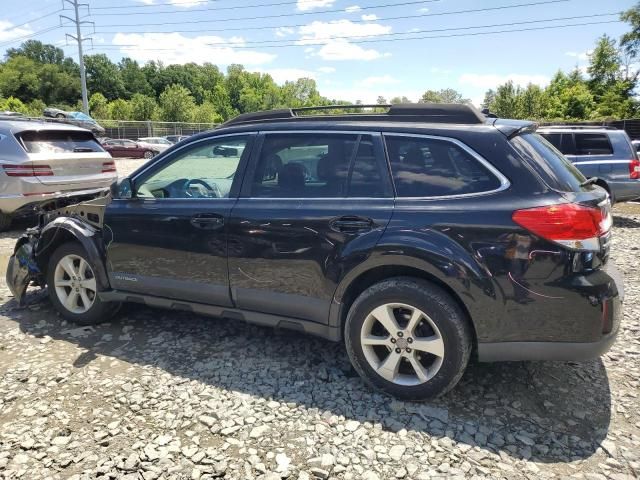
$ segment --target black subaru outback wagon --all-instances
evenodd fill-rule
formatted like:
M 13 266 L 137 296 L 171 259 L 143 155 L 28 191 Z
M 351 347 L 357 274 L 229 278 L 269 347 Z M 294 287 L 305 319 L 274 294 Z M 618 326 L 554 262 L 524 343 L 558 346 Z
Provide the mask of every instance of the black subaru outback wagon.
M 457 383 L 473 353 L 480 361 L 517 360 L 577 360 L 595 357 L 610 349 L 618 330 L 624 286 L 609 258 L 612 221 L 607 193 L 582 176 L 557 150 L 535 132 L 536 124 L 487 118 L 471 107 L 459 105 L 394 105 L 383 113 L 338 113 L 334 110 L 281 110 L 242 115 L 215 130 L 183 140 L 114 186 L 109 195 L 88 200 L 64 199 L 45 207 L 40 224 L 19 240 L 7 276 L 14 295 L 20 301 L 29 282 L 48 287 L 50 298 L 63 317 L 81 324 L 92 324 L 110 318 L 120 302 L 135 302 L 297 330 L 344 343 L 354 367 L 368 383 L 403 399 L 423 399 L 445 392 Z

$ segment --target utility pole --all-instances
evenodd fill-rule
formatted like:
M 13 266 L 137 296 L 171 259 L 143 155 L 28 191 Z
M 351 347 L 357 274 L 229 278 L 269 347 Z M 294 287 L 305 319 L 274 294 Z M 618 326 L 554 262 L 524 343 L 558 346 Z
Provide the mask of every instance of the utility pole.
M 74 10 L 74 18 L 69 17 L 64 15 L 60 15 L 61 21 L 64 19 L 69 21 L 76 26 L 76 35 L 66 34 L 66 36 L 77 42 L 78 46 L 79 62 L 81 81 L 83 112 L 88 115 L 89 114 L 88 101 L 88 95 L 86 83 L 86 73 L 84 64 L 83 41 L 92 39 L 83 37 L 81 31 L 81 25 L 88 24 L 94 25 L 94 22 L 88 21 L 82 21 L 79 14 L 80 7 L 85 7 L 89 9 L 89 3 L 79 3 L 78 0 L 63 0 L 63 9 L 65 9 L 65 4 L 70 4 Z

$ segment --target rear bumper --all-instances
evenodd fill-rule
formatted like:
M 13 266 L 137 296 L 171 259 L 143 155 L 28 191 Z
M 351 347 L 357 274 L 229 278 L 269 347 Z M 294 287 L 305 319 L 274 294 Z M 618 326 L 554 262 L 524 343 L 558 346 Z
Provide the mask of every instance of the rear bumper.
M 621 202 L 634 200 L 640 198 L 640 180 L 630 180 L 619 182 L 615 181 L 609 182 L 609 186 L 614 196 L 614 200 L 617 202 Z
M 64 190 L 59 192 L 28 195 L 21 194 L 11 195 L 0 195 L 0 212 L 7 214 L 16 215 L 27 214 L 32 213 L 33 208 L 42 203 L 50 200 L 72 196 L 78 196 L 94 194 L 107 191 L 110 186 L 107 185 L 98 187 L 86 189 L 72 190 Z
M 578 361 L 595 359 L 607 352 L 615 342 L 619 329 L 622 316 L 622 304 L 625 296 L 623 276 L 610 260 L 603 271 L 608 279 L 607 284 L 607 297 L 603 296 L 601 301 L 603 306 L 601 319 L 584 319 L 589 322 L 602 320 L 606 314 L 610 320 L 611 331 L 602 334 L 598 340 L 593 342 L 531 342 L 527 341 L 517 342 L 496 342 L 478 343 L 478 361 L 483 362 L 512 361 Z

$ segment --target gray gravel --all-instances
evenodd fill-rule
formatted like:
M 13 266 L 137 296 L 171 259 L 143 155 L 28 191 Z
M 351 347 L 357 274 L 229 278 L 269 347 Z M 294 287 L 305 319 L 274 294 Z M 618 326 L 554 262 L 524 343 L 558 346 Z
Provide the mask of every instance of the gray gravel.
M 472 364 L 458 386 L 445 397 L 426 404 L 403 403 L 367 389 L 351 369 L 343 347 L 319 339 L 233 322 L 134 306 L 126 306 L 112 323 L 91 327 L 77 327 L 58 318 L 43 293 L 31 292 L 28 307 L 18 308 L 2 281 L 0 292 L 0 478 L 145 479 L 317 479 L 540 478 L 631 479 L 640 476 L 640 312 L 638 254 L 640 243 L 640 209 L 617 211 L 613 258 L 626 275 L 627 298 L 622 333 L 612 351 L 600 360 L 583 363 L 530 363 Z M 0 254 L 7 255 L 20 231 L 0 235 Z

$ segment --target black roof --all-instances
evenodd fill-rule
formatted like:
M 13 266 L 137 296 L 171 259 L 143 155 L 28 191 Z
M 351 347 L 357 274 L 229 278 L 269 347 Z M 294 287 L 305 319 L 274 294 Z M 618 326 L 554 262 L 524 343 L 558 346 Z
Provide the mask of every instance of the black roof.
M 338 105 L 281 109 L 242 114 L 226 122 L 223 127 L 245 124 L 285 120 L 318 121 L 328 120 L 335 121 L 345 120 L 350 121 L 356 120 L 394 122 L 447 123 L 452 124 L 475 125 L 486 123 L 486 117 L 473 106 L 461 104 L 447 104 L 422 103 L 418 104 L 374 105 Z M 336 111 L 346 112 L 354 109 L 357 113 L 336 113 Z M 386 112 L 378 112 L 377 109 L 386 109 Z M 320 112 L 320 114 L 311 114 L 314 112 Z

